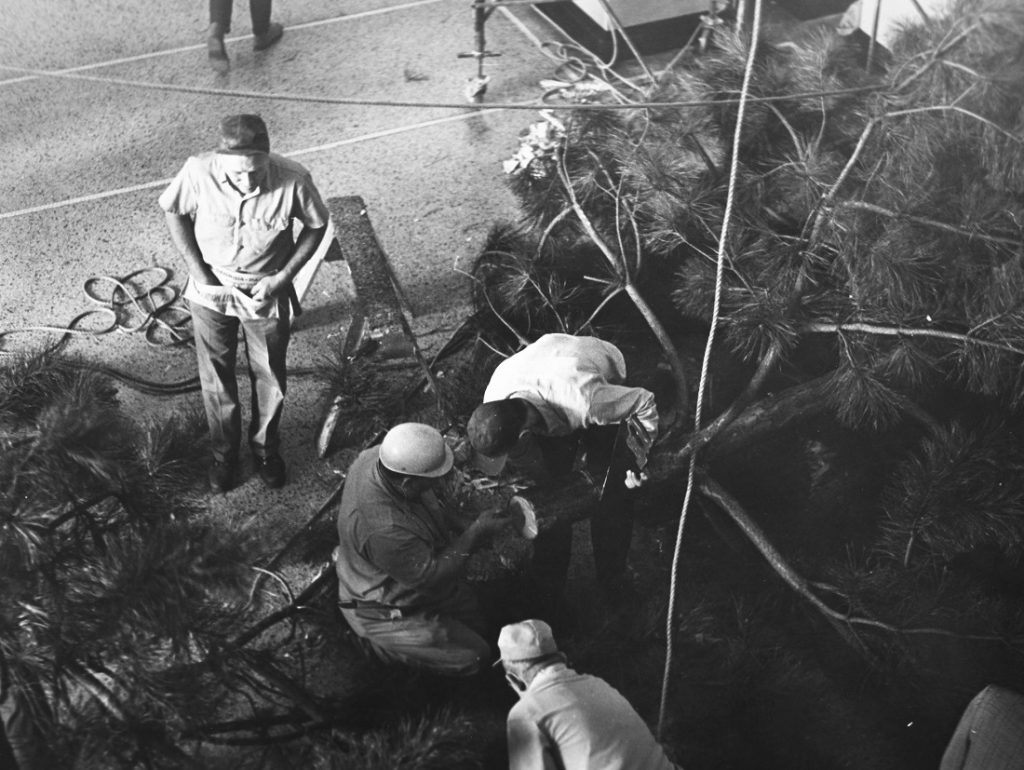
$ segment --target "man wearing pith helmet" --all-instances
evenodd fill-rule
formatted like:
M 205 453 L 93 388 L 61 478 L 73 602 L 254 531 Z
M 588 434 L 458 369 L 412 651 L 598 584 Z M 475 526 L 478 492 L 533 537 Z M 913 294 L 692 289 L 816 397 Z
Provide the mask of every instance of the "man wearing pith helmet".
M 530 619 L 503 627 L 499 636 L 498 645 L 506 678 L 520 699 L 508 713 L 507 730 L 510 770 L 595 770 L 678 770 L 655 739 L 647 725 L 620 693 L 599 677 L 578 673 L 567 666 L 565 655 L 559 652 L 549 625 L 542 620 Z
M 453 465 L 453 453 L 437 429 L 421 423 L 403 423 L 389 430 L 380 445 L 363 451 L 351 465 L 338 511 L 337 522 L 340 544 L 335 553 L 341 611 L 353 631 L 364 640 L 379 658 L 449 675 L 474 675 L 490 655 L 484 623 L 474 594 L 461 577 L 470 554 L 487 537 L 507 524 L 500 510 L 487 510 L 461 532 L 456 531 L 456 521 L 434 492 Z

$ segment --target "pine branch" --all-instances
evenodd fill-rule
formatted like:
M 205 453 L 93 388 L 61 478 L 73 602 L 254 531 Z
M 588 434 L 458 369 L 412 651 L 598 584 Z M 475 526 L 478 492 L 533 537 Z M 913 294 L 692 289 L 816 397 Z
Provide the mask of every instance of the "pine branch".
M 327 715 L 313 696 L 268 660 L 264 660 L 258 655 L 248 655 L 245 662 L 270 684 L 278 688 L 315 722 L 323 723 L 329 721 Z
M 625 264 L 625 255 L 616 256 L 597 232 L 591 220 L 580 204 L 565 167 L 564 152 L 559 159 L 559 175 L 562 183 L 569 196 L 572 208 L 588 236 L 603 254 L 614 274 L 618 276 L 624 289 L 645 320 L 657 339 L 667 358 L 675 376 L 679 404 L 684 405 L 684 411 L 688 411 L 689 392 L 686 374 L 680 356 L 663 325 L 637 289 Z
M 975 22 L 954 36 L 951 29 L 947 35 L 948 39 L 928 53 L 928 59 L 924 65 L 901 81 L 892 86 L 894 91 L 903 91 L 930 71 L 932 67 L 941 62 L 941 56 L 968 38 L 970 34 L 978 29 L 980 25 Z
M 984 641 L 1015 645 L 1023 644 L 1024 640 L 989 634 L 967 634 L 936 627 L 903 628 L 870 618 L 849 615 L 833 609 L 814 593 L 811 583 L 793 569 L 739 502 L 734 498 L 717 482 L 705 472 L 701 471 L 698 477 L 698 488 L 721 508 L 736 523 L 773 569 L 794 591 L 819 611 L 840 635 L 858 651 L 866 653 L 873 659 L 861 640 L 854 634 L 851 627 L 868 628 L 898 635 L 930 635 L 974 641 Z M 837 590 L 830 588 L 833 593 L 842 596 Z
M 255 732 L 265 735 L 270 728 L 286 725 L 291 726 L 309 724 L 309 716 L 302 713 L 289 712 L 281 714 L 261 714 L 253 718 L 239 719 L 222 722 L 197 725 L 183 732 L 183 738 L 204 740 L 207 736 L 211 736 L 237 732 Z
M 776 573 L 799 595 L 815 608 L 848 644 L 859 652 L 870 655 L 864 645 L 849 628 L 850 624 L 866 619 L 850 618 L 830 607 L 815 594 L 810 585 L 786 560 L 770 541 L 760 527 L 747 513 L 741 504 L 717 482 L 705 472 L 701 471 L 697 479 L 698 488 L 707 497 L 718 505 L 739 527 Z
M 966 334 L 937 330 L 886 326 L 867 323 L 839 323 L 814 322 L 803 325 L 802 330 L 811 333 L 831 333 L 858 332 L 882 336 L 911 337 L 924 337 L 942 339 L 973 344 L 1019 355 L 1024 357 L 1024 350 L 1002 343 L 977 338 Z
M 885 208 L 865 201 L 845 201 L 837 204 L 836 209 L 849 209 L 869 212 L 894 219 L 900 219 L 924 226 L 938 229 L 975 240 L 980 240 L 1010 246 L 1016 248 L 1021 245 L 1021 239 L 1017 237 L 988 235 L 963 228 L 936 220 L 915 216 Z
M 773 371 L 781 355 L 781 348 L 774 344 L 759 363 L 757 369 L 742 393 L 720 414 L 711 422 L 692 435 L 687 443 L 675 456 L 676 461 L 684 461 L 708 444 L 738 416 L 743 410 L 747 408 L 756 396 L 768 375 Z
M 315 524 L 332 508 L 343 492 L 346 484 L 346 477 L 342 476 L 335 487 L 313 515 L 300 529 L 295 532 L 269 561 L 263 566 L 265 570 L 274 570 L 280 563 L 284 556 L 301 536 L 310 531 Z M 250 592 L 250 598 L 254 593 L 262 582 L 262 576 L 256 580 L 253 588 Z
M 91 508 L 95 505 L 108 499 L 112 498 L 116 499 L 123 504 L 120 493 L 118 492 L 105 492 L 82 502 L 77 504 L 70 510 L 57 516 L 47 524 L 48 529 L 53 530 L 57 529 L 66 522 L 81 515 L 91 514 Z
M 226 644 L 226 650 L 237 650 L 277 623 L 290 617 L 305 608 L 307 602 L 335 578 L 337 573 L 331 568 L 327 566 L 315 580 L 296 597 L 294 601 L 264 618 L 248 629 Z
M 126 710 L 110 687 L 106 685 L 98 675 L 80 663 L 68 661 L 65 665 L 65 673 L 70 677 L 86 692 L 99 703 L 108 714 L 118 722 L 127 727 L 138 724 L 144 724 L 142 720 L 138 720 Z M 153 742 L 167 757 L 173 757 L 180 767 L 195 770 L 203 770 L 203 765 L 192 758 L 175 744 L 163 729 L 154 733 L 152 725 L 147 724 L 145 732 L 134 735 L 135 742 L 141 749 L 143 744 Z
M 887 119 L 912 115 L 943 111 L 953 111 L 974 119 L 1000 133 L 1005 137 L 1019 144 L 1024 144 L 1024 140 L 999 126 L 987 118 L 953 104 L 945 105 L 925 106 L 893 111 L 871 118 L 862 131 L 855 148 L 841 172 L 829 190 L 822 196 L 817 205 L 808 242 L 813 243 L 817 241 L 826 216 L 840 188 L 844 183 L 859 159 L 874 128 Z M 1013 245 L 1018 245 L 1015 241 Z

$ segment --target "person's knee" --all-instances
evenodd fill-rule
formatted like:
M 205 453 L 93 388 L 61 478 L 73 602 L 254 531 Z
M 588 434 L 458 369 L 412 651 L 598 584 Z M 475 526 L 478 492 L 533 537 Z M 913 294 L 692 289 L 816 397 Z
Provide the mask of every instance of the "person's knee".
M 401 650 L 392 649 L 393 653 L 404 657 L 409 664 L 448 676 L 471 676 L 477 673 L 485 666 L 491 655 L 489 645 L 482 637 L 466 628 L 460 628 L 454 635 L 450 629 L 437 625 L 417 639 L 415 644 L 406 643 Z
M 478 642 L 462 647 L 452 649 L 450 659 L 443 664 L 443 672 L 451 676 L 467 677 L 475 675 L 486 668 L 491 656 L 491 650 L 481 637 Z
M 436 647 L 427 646 L 417 647 L 386 647 L 382 649 L 383 656 L 387 659 L 425 670 L 439 675 L 461 677 L 475 675 L 484 668 L 490 656 L 490 650 L 481 638 L 479 644 Z

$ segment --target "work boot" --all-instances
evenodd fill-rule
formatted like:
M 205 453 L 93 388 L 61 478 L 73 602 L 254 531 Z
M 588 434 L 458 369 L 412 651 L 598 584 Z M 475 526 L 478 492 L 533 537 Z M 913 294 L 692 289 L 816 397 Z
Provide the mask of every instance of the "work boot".
M 265 486 L 272 489 L 276 489 L 284 486 L 286 479 L 286 469 L 283 459 L 277 454 L 273 454 L 265 457 L 255 456 L 253 459 L 256 472 Z
M 253 48 L 256 51 L 264 50 L 270 47 L 280 40 L 283 35 L 284 29 L 282 24 L 275 22 L 271 22 L 266 32 L 259 35 L 254 35 Z
M 208 470 L 208 476 L 210 491 L 215 494 L 222 494 L 233 488 L 235 479 L 235 465 L 231 462 L 214 459 L 211 464 Z
M 210 63 L 214 70 L 220 73 L 226 72 L 229 67 L 229 61 L 224 42 L 224 29 L 222 24 L 214 22 L 209 26 L 206 40 L 209 59 Z

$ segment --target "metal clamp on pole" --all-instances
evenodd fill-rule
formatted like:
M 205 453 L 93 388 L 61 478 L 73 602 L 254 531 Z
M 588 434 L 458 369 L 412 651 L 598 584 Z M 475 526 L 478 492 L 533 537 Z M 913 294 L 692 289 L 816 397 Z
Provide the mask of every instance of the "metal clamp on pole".
M 475 51 L 459 53 L 457 58 L 473 58 L 477 60 L 477 73 L 475 77 L 470 79 L 465 91 L 467 99 L 472 102 L 479 102 L 484 95 L 490 78 L 484 75 L 484 59 L 501 56 L 500 53 L 486 51 L 485 25 L 487 20 L 493 12 L 502 3 L 497 3 L 492 0 L 474 0 L 472 7 L 474 11 L 474 23 L 476 46 Z

